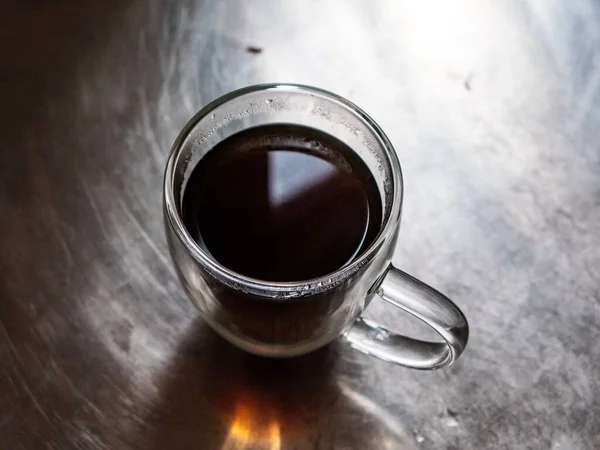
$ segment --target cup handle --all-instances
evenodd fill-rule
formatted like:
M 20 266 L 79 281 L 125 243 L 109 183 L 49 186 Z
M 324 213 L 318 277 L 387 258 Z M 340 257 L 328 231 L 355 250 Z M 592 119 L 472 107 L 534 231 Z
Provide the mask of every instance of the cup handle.
M 344 337 L 352 347 L 366 354 L 371 355 L 385 361 L 416 369 L 429 370 L 441 368 L 450 364 L 458 358 L 465 348 L 468 340 L 469 330 L 466 318 L 457 306 L 447 297 L 426 284 L 390 265 L 386 273 L 372 288 L 382 299 L 421 320 L 431 327 L 442 337 L 444 342 L 431 342 L 418 340 L 398 334 L 370 320 L 359 317 L 345 333 Z

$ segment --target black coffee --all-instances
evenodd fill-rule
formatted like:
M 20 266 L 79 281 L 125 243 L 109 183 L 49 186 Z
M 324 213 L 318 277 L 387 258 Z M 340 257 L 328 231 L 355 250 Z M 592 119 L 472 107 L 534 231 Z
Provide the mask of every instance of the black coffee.
M 276 124 L 244 130 L 224 140 L 202 158 L 192 173 L 185 189 L 183 201 L 183 216 L 185 224 L 192 237 L 222 265 L 245 276 L 267 281 L 300 281 L 318 277 L 335 271 L 355 259 L 373 242 L 381 226 L 382 208 L 378 187 L 368 167 L 352 149 L 334 137 L 312 128 L 293 125 Z

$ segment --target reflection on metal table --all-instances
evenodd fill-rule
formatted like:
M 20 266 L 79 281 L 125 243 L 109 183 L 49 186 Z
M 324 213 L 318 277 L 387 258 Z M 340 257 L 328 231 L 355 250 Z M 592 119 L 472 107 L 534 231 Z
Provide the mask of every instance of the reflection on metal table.
M 332 0 L 299 2 L 211 0 L 89 2 L 9 0 L 0 5 L 0 115 L 0 447 L 4 449 L 239 449 L 243 448 L 436 449 L 597 449 L 600 445 L 600 155 L 600 5 L 592 0 L 544 1 L 441 0 L 368 2 Z M 465 312 L 471 325 L 471 341 L 464 355 L 450 368 L 432 372 L 410 371 L 368 357 L 339 342 L 306 357 L 283 361 L 261 360 L 242 353 L 217 338 L 198 317 L 175 277 L 164 237 L 161 210 L 162 174 L 171 143 L 188 118 L 207 102 L 235 88 L 273 80 L 316 85 L 349 98 L 372 115 L 393 141 L 403 165 L 406 189 L 403 222 L 394 264 L 446 292 Z M 368 314 L 391 328 L 411 327 L 399 314 L 375 303 Z

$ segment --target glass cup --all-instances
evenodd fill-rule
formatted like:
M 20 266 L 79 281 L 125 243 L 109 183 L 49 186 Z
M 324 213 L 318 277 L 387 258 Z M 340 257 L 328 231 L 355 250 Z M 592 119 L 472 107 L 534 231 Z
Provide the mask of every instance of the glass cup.
M 231 343 L 253 354 L 272 357 L 288 357 L 309 353 L 342 335 L 355 349 L 387 361 L 416 369 L 436 369 L 452 363 L 465 349 L 469 333 L 466 318 L 454 303 L 441 293 L 391 265 L 391 260 L 399 230 L 403 193 L 401 168 L 392 145 L 381 129 L 366 113 L 344 98 L 314 87 L 284 84 L 267 84 L 249 87 L 227 94 L 206 106 L 189 121 L 175 141 L 167 164 L 164 181 L 164 214 L 166 233 L 173 261 L 182 284 L 203 318 L 214 330 Z M 232 271 L 218 262 L 190 236 L 182 220 L 182 198 L 190 175 L 199 160 L 227 137 L 248 128 L 277 123 L 303 125 L 323 131 L 344 142 L 360 156 L 374 176 L 381 195 L 383 217 L 379 234 L 367 250 L 346 265 L 333 272 L 317 278 L 298 282 L 269 282 L 251 278 Z M 426 323 L 441 336 L 439 342 L 422 341 L 401 335 L 359 316 L 376 296 Z

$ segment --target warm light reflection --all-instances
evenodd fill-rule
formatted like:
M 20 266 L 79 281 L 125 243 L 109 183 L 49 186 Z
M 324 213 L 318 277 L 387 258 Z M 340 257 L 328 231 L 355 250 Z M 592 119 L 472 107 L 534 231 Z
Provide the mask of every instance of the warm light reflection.
M 279 422 L 275 416 L 274 411 L 269 408 L 264 408 L 261 405 L 248 401 L 250 399 L 240 399 L 236 404 L 233 416 L 226 439 L 220 450 L 256 449 L 275 450 L 281 450 L 281 439 L 280 426 Z

